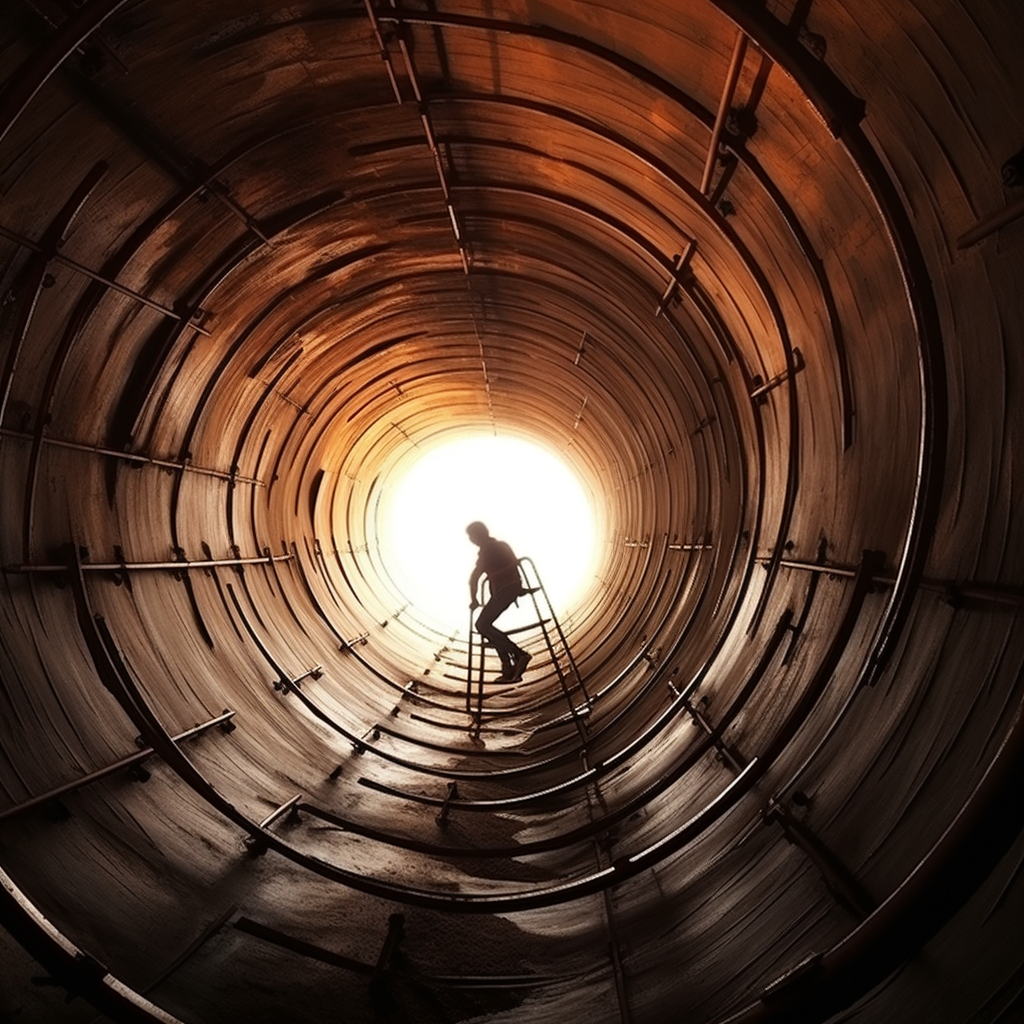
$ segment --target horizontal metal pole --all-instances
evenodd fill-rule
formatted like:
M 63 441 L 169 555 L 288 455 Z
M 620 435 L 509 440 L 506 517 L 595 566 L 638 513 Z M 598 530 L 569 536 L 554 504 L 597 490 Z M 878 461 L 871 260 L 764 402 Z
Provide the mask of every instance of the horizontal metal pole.
M 789 559 L 781 559 L 778 564 L 782 567 L 803 571 L 816 572 L 831 575 L 854 578 L 858 572 L 855 567 L 825 563 L 812 563 Z M 763 565 L 771 563 L 772 558 L 764 556 L 759 556 L 754 560 Z M 892 578 L 872 577 L 872 582 L 892 582 Z
M 1017 586 L 981 583 L 970 581 L 941 580 L 930 578 L 922 578 L 917 585 L 920 589 L 944 593 L 955 599 L 959 598 L 1009 604 L 1019 604 L 1024 602 L 1024 588 Z M 782 558 L 779 563 L 780 567 L 850 578 L 856 576 L 856 569 L 850 566 L 825 563 L 812 563 Z M 870 577 L 873 584 L 885 586 L 894 586 L 895 577 L 888 574 L 877 574 Z M 771 561 L 768 557 L 759 557 L 755 560 L 763 565 Z
M 444 201 L 450 221 L 454 238 L 465 275 L 470 274 L 470 266 L 459 218 L 451 199 L 451 186 L 425 98 L 410 47 L 402 33 L 404 12 L 396 9 L 393 13 L 399 32 L 397 41 L 405 66 L 407 76 L 420 109 L 420 117 L 427 143 L 433 158 Z M 376 27 L 382 19 L 379 15 L 375 20 L 371 14 L 371 19 Z M 384 43 L 384 53 L 388 53 L 387 42 L 381 38 Z M 396 97 L 401 104 L 400 94 L 396 91 Z
M 1021 198 L 1003 209 L 981 220 L 957 240 L 957 248 L 962 250 L 972 246 L 1020 217 L 1024 216 L 1024 198 Z
M 294 809 L 302 798 L 302 794 L 300 793 L 294 796 L 274 810 L 274 811 L 259 823 L 259 828 L 267 828 L 276 821 L 283 816 Z
M 136 463 L 210 476 L 237 483 L 244 483 L 256 486 L 265 486 L 263 481 L 222 470 L 196 466 L 191 463 L 153 457 L 140 453 L 125 451 L 43 435 L 42 442 L 47 445 L 85 452 Z M 32 432 L 15 430 L 10 428 L 0 428 L 0 435 L 28 441 L 34 440 Z
M 291 553 L 277 556 L 258 556 L 242 558 L 191 560 L 152 562 L 135 562 L 81 563 L 81 569 L 86 572 L 93 571 L 111 572 L 124 571 L 141 571 L 156 570 L 169 571 L 198 568 L 230 567 L 239 565 L 264 564 L 290 560 L 294 557 Z M 14 574 L 21 573 L 59 573 L 69 571 L 70 566 L 57 564 L 5 565 L 2 572 Z
M 154 755 L 152 747 L 146 747 L 113 763 L 79 778 L 68 782 L 6 810 L 0 811 L 0 821 L 47 803 L 82 787 L 116 773 L 123 769 L 139 763 Z M 172 738 L 176 744 L 217 726 L 224 724 L 234 717 L 235 711 L 231 710 L 205 723 L 196 726 Z
M 747 45 L 747 35 L 741 30 L 737 35 L 712 131 L 711 138 L 700 185 L 700 192 L 706 196 L 710 186 L 722 133 L 739 78 Z
M 57 251 L 46 252 L 41 244 L 0 225 L 0 236 L 34 252 L 45 255 L 49 259 L 110 288 L 170 318 L 184 322 L 187 318 L 174 309 L 149 298 L 132 289 L 106 277 Z M 199 333 L 210 337 L 211 332 L 194 322 L 188 322 L 190 326 Z
M 792 352 L 792 366 L 759 385 L 751 392 L 749 397 L 753 400 L 761 398 L 788 380 L 792 379 L 795 374 L 806 368 L 806 363 L 799 348 L 793 347 Z
M 692 550 L 714 550 L 714 545 L 710 543 L 671 543 L 667 545 L 667 549 L 675 551 Z M 648 549 L 651 545 L 651 541 L 639 541 L 627 540 L 622 543 L 624 547 L 629 548 Z
M 402 105 L 403 101 L 399 85 L 386 43 L 383 35 L 374 9 L 371 0 L 364 0 L 365 7 L 369 18 L 380 53 L 382 61 L 384 62 L 392 89 L 398 104 Z
M 723 740 L 724 728 L 715 729 L 699 707 L 694 705 L 688 696 L 684 696 L 681 701 L 695 723 L 710 739 L 722 760 L 738 773 L 742 772 L 746 765 L 741 757 Z

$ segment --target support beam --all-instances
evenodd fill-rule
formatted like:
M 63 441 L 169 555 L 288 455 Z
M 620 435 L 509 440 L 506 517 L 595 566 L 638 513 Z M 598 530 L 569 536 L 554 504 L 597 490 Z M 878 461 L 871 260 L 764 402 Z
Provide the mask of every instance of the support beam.
M 1024 587 L 978 581 L 943 580 L 932 578 L 922 578 L 917 583 L 918 589 L 942 593 L 950 603 L 956 605 L 969 600 L 1002 604 L 1014 606 L 1024 603 Z M 843 564 L 820 562 L 815 563 L 791 559 L 780 559 L 779 566 L 788 569 L 822 574 L 835 577 L 852 578 L 857 574 L 857 567 Z M 879 572 L 872 575 L 872 584 L 879 586 L 894 586 L 896 581 L 893 573 Z M 771 559 L 766 556 L 759 556 L 754 561 L 766 565 Z
M 60 209 L 44 230 L 42 240 L 29 261 L 25 283 L 20 287 L 21 294 L 16 320 L 6 359 L 0 374 L 0 424 L 4 419 L 18 364 L 41 294 L 53 281 L 47 271 L 48 264 L 75 218 L 108 169 L 106 163 L 98 162 L 93 166 L 67 198 Z
M 425 137 L 434 162 L 447 213 L 449 217 L 464 272 L 468 276 L 471 270 L 463 231 L 453 203 L 451 186 L 441 150 L 437 140 L 427 102 L 421 88 L 410 46 L 405 37 L 404 14 L 398 8 L 396 0 L 391 0 L 399 47 L 404 61 L 407 76 L 412 87 L 419 111 Z M 384 45 L 384 53 L 387 54 L 387 47 L 379 30 L 379 21 L 372 8 L 371 3 L 367 2 L 367 9 L 375 32 Z M 384 61 L 389 70 L 389 76 L 393 79 L 394 75 L 389 56 Z M 398 103 L 402 102 L 397 86 L 393 83 Z

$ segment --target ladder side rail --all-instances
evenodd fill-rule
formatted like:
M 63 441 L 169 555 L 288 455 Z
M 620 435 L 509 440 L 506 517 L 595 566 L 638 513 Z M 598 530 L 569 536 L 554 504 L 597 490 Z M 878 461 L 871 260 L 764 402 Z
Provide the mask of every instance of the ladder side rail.
M 527 583 L 540 621 L 544 619 L 537 598 L 537 592 L 542 594 L 550 618 L 570 667 L 572 676 L 583 695 L 588 707 L 592 707 L 592 700 L 584 684 L 567 638 L 555 613 L 548 594 L 533 560 L 529 556 L 525 556 L 518 561 Z M 545 629 L 545 637 L 554 662 L 559 661 Z M 536 588 L 529 585 L 529 575 L 531 571 L 536 583 Z M 562 670 L 558 668 L 560 675 Z
M 571 672 L 585 699 L 588 706 L 592 706 L 592 700 L 584 684 L 576 662 L 570 646 L 558 619 L 551 609 L 551 617 L 556 631 L 570 666 Z M 545 600 L 547 596 L 545 592 Z
M 551 657 L 553 666 L 568 704 L 569 712 L 579 736 L 585 754 L 588 740 L 585 723 L 578 713 L 572 693 L 567 681 L 567 676 L 556 651 L 543 614 L 537 599 L 538 591 L 543 595 L 551 621 L 557 626 L 557 621 L 532 559 L 526 557 L 518 560 L 527 584 L 527 590 L 533 602 L 542 634 Z M 536 588 L 531 585 L 523 563 L 529 563 L 537 583 Z M 567 645 L 562 638 L 563 648 L 567 650 Z M 587 691 L 583 690 L 585 697 Z M 589 707 L 589 697 L 587 702 Z
M 537 621 L 534 625 L 539 626 L 554 669 L 567 703 L 570 714 L 585 752 L 588 739 L 586 724 L 577 709 L 567 674 L 555 645 L 537 594 L 542 596 L 547 612 L 572 671 L 575 682 L 583 694 L 589 710 L 592 702 L 582 682 L 566 638 L 532 559 L 527 557 L 517 560 L 521 589 L 531 597 Z M 473 698 L 474 614 L 475 609 L 471 609 L 467 672 L 467 713 L 471 719 L 471 730 L 475 722 L 477 728 L 482 728 L 487 640 L 481 635 L 478 646 L 478 659 L 475 703 Z M 486 595 L 490 597 L 490 581 L 485 579 Z
M 551 659 L 552 665 L 571 705 L 571 695 L 566 680 L 566 675 L 561 663 L 558 652 L 547 628 L 547 621 L 536 596 L 538 592 L 544 593 L 539 585 L 535 587 L 529 586 L 527 590 L 535 609 L 537 620 L 535 625 L 539 626 Z M 550 620 L 557 624 L 550 606 L 550 602 L 546 602 L 546 595 L 544 595 L 548 610 L 547 614 Z
M 557 676 L 566 699 L 569 711 L 580 738 L 582 750 L 586 754 L 588 738 L 586 730 L 586 724 L 579 714 L 569 686 L 567 680 L 566 674 L 559 660 L 555 654 L 552 642 L 545 623 L 541 619 L 540 626 L 549 649 L 552 653 L 552 662 Z
M 476 708 L 474 718 L 478 729 L 482 728 L 483 720 L 483 704 L 484 682 L 486 667 L 486 653 L 488 645 L 487 639 L 481 634 L 479 642 L 479 658 L 477 674 Z
M 472 709 L 472 683 L 473 661 L 472 640 L 471 642 L 469 662 L 469 679 L 467 691 L 467 712 L 471 717 L 471 728 L 474 721 L 478 729 L 482 728 L 483 722 L 484 687 L 486 668 L 486 651 L 490 642 L 481 634 L 479 644 L 479 661 L 477 675 L 476 710 Z M 486 600 L 479 607 L 485 606 L 491 595 L 489 579 L 485 578 L 482 585 L 485 589 Z M 473 620 L 475 609 L 471 609 L 470 616 L 470 633 L 474 630 Z
M 526 584 L 526 591 L 529 595 L 534 606 L 537 619 L 537 623 L 540 627 L 555 670 L 564 689 L 566 689 L 565 674 L 561 666 L 559 657 L 546 626 L 545 614 L 542 610 L 537 595 L 541 594 L 547 609 L 547 616 L 557 627 L 558 623 L 534 562 L 528 555 L 517 560 Z M 532 573 L 535 583 L 531 582 L 527 565 Z M 567 648 L 563 637 L 562 641 L 563 651 Z
M 473 666 L 474 660 L 474 609 L 470 607 L 469 618 L 468 651 L 467 670 L 466 711 L 468 715 L 472 715 Z
M 537 598 L 537 589 L 527 584 L 526 593 L 530 597 L 535 610 L 536 618 L 536 625 L 540 627 L 547 647 L 553 663 L 557 663 L 557 655 L 551 642 L 549 635 L 545 626 L 545 618 Z

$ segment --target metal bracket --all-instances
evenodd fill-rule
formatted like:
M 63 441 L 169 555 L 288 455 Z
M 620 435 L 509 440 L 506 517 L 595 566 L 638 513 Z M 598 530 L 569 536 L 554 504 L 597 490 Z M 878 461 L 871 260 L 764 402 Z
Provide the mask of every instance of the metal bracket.
M 751 379 L 755 389 L 750 393 L 750 398 L 761 404 L 765 404 L 767 400 L 766 394 L 807 367 L 799 348 L 794 347 L 792 351 L 792 366 L 766 381 L 760 375 L 756 375 Z
M 300 792 L 277 808 L 258 824 L 261 829 L 267 829 L 278 820 L 286 816 L 289 821 L 297 821 L 299 817 L 297 806 L 303 797 Z M 266 854 L 268 847 L 266 841 L 262 837 L 249 835 L 243 841 L 249 856 L 254 858 Z
M 447 792 L 440 811 L 435 819 L 438 825 L 443 828 L 447 826 L 450 809 L 451 801 L 458 798 L 458 791 L 457 782 L 450 780 L 447 784 Z

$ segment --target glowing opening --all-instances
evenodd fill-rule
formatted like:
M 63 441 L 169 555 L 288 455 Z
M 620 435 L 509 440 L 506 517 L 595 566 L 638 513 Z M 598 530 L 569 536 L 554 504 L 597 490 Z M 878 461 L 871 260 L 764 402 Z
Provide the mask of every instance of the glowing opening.
M 397 586 L 419 612 L 422 619 L 446 633 L 466 631 L 469 620 L 469 594 L 467 582 L 478 552 L 464 531 L 473 520 L 484 521 L 492 536 L 508 542 L 519 558 L 528 557 L 534 561 L 557 616 L 564 616 L 592 582 L 595 560 L 595 517 L 586 493 L 578 478 L 561 460 L 543 448 L 516 438 L 477 436 L 450 442 L 425 453 L 403 476 L 385 489 L 379 508 L 379 538 L 383 563 Z M 526 600 L 506 612 L 499 621 L 503 629 L 535 618 Z

